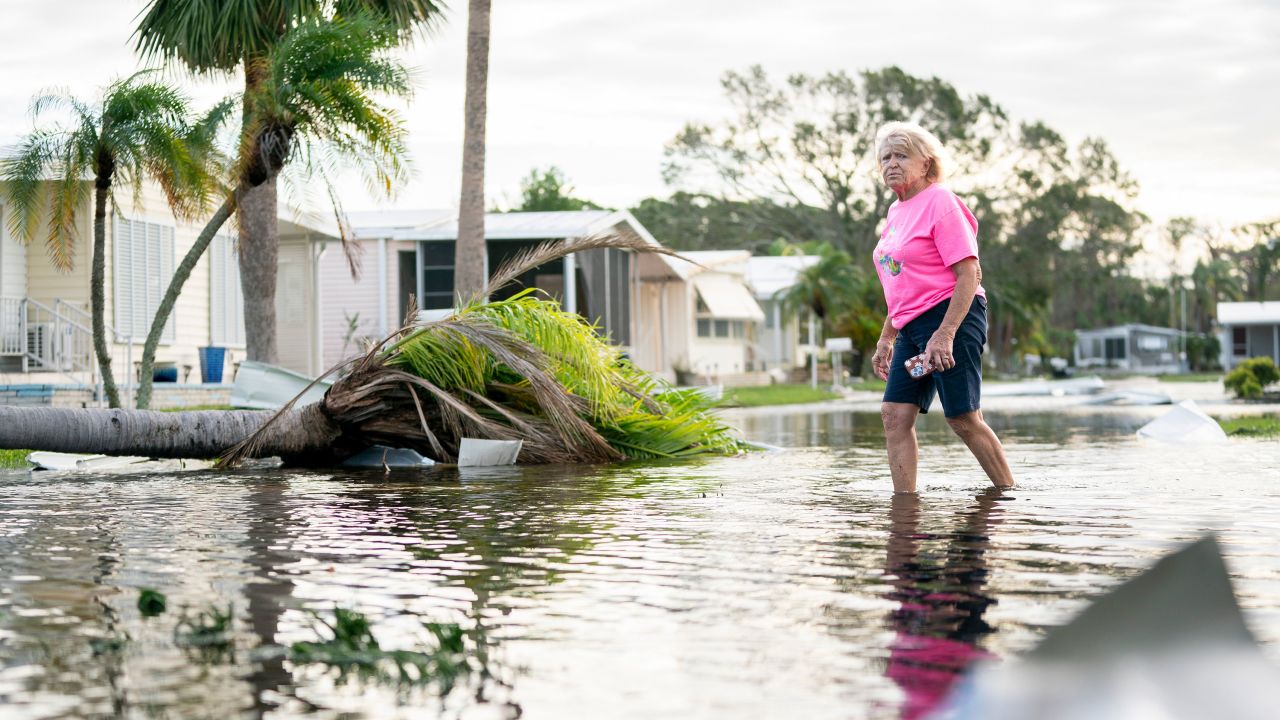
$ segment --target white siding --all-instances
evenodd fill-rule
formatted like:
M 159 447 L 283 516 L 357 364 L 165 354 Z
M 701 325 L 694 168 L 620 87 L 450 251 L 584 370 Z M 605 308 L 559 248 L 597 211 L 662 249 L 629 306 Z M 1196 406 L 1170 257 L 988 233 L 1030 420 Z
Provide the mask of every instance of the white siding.
M 8 219 L 6 207 L 0 203 L 0 296 L 13 297 L 24 297 L 27 293 L 26 259 L 27 247 L 12 237 L 7 228 Z
M 243 348 L 245 344 L 244 307 L 236 239 L 227 235 L 219 235 L 214 237 L 207 252 L 210 266 L 210 345 Z
M 363 350 L 362 338 L 381 339 L 380 322 L 378 240 L 362 241 L 361 272 L 359 280 L 353 279 L 344 253 L 339 243 L 331 243 L 320 259 L 319 266 L 321 305 L 321 334 L 323 343 L 321 364 L 326 369 Z M 413 249 L 413 243 L 387 243 L 385 282 L 388 332 L 397 328 L 403 320 L 403 308 L 399 308 L 398 265 L 398 251 Z

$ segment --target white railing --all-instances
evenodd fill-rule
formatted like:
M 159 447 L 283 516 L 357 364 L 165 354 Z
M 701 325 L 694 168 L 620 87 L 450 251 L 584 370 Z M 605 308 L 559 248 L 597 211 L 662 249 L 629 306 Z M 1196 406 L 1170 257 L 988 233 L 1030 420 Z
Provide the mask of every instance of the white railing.
M 92 333 L 88 326 L 79 322 L 66 312 L 69 306 L 56 299 L 53 307 L 28 298 L 26 303 L 27 341 L 27 358 L 42 368 L 67 372 L 88 371 L 93 367 Z
M 25 304 L 23 298 L 11 297 L 0 297 L 0 356 L 11 356 L 22 357 L 26 355 L 24 338 L 25 314 Z

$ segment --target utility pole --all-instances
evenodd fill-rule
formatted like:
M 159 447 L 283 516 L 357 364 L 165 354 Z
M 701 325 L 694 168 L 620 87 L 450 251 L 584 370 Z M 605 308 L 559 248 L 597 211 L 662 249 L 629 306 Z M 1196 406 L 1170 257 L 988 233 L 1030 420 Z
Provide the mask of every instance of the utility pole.
M 1185 284 L 1180 283 L 1181 325 L 1181 344 L 1182 348 L 1180 364 L 1185 371 L 1190 371 L 1190 366 L 1189 358 L 1187 354 L 1187 321 L 1186 316 L 1187 312 L 1186 305 L 1186 289 Z

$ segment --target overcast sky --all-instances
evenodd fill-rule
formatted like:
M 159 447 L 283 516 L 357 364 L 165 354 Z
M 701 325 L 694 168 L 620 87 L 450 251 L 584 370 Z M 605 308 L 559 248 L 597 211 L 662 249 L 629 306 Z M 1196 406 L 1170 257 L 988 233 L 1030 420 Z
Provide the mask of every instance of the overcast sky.
M 1141 185 L 1140 208 L 1158 220 L 1182 213 L 1231 224 L 1280 216 L 1280 0 L 1078 0 L 1069 3 L 917 0 L 911 3 L 840 0 L 493 0 L 487 193 L 492 201 L 516 198 L 520 178 L 534 166 L 559 165 L 583 196 L 609 206 L 629 206 L 645 196 L 669 194 L 659 175 L 663 147 L 687 120 L 715 121 L 727 113 L 718 88 L 722 72 L 758 63 L 777 78 L 793 72 L 853 71 L 895 64 L 918 76 L 938 75 L 965 93 L 987 93 L 1018 119 L 1040 119 L 1075 141 L 1089 135 L 1102 136 Z M 96 88 L 139 67 L 128 39 L 145 0 L 0 0 L 7 18 L 0 28 L 0 142 L 9 142 L 32 127 L 26 113 L 30 96 L 54 85 L 91 97 Z M 378 204 L 354 182 L 346 200 L 349 209 L 456 207 L 460 172 L 465 51 L 465 0 L 454 0 L 445 26 L 407 53 L 417 72 L 418 93 L 407 111 L 416 175 L 392 203 Z M 207 100 L 222 91 L 206 85 L 197 91 Z

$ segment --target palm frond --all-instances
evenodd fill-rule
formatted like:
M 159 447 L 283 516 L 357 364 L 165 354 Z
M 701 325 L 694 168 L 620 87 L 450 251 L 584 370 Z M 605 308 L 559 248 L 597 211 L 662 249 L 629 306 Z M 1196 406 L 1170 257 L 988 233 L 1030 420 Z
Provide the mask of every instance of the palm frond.
M 504 301 L 470 303 L 446 319 L 419 325 L 411 312 L 405 326 L 343 365 L 350 370 L 327 391 L 322 410 L 343 429 L 343 441 L 353 453 L 375 442 L 412 448 L 441 461 L 452 462 L 463 437 L 524 440 L 519 462 L 605 462 L 628 458 L 681 458 L 707 454 L 735 454 L 745 449 L 733 430 L 715 416 L 708 398 L 695 391 L 676 391 L 632 365 L 587 322 L 529 289 Z M 562 244 L 525 258 L 535 266 L 566 247 L 576 250 L 616 247 L 625 242 L 614 236 Z M 251 456 L 252 438 L 236 448 L 226 461 Z

